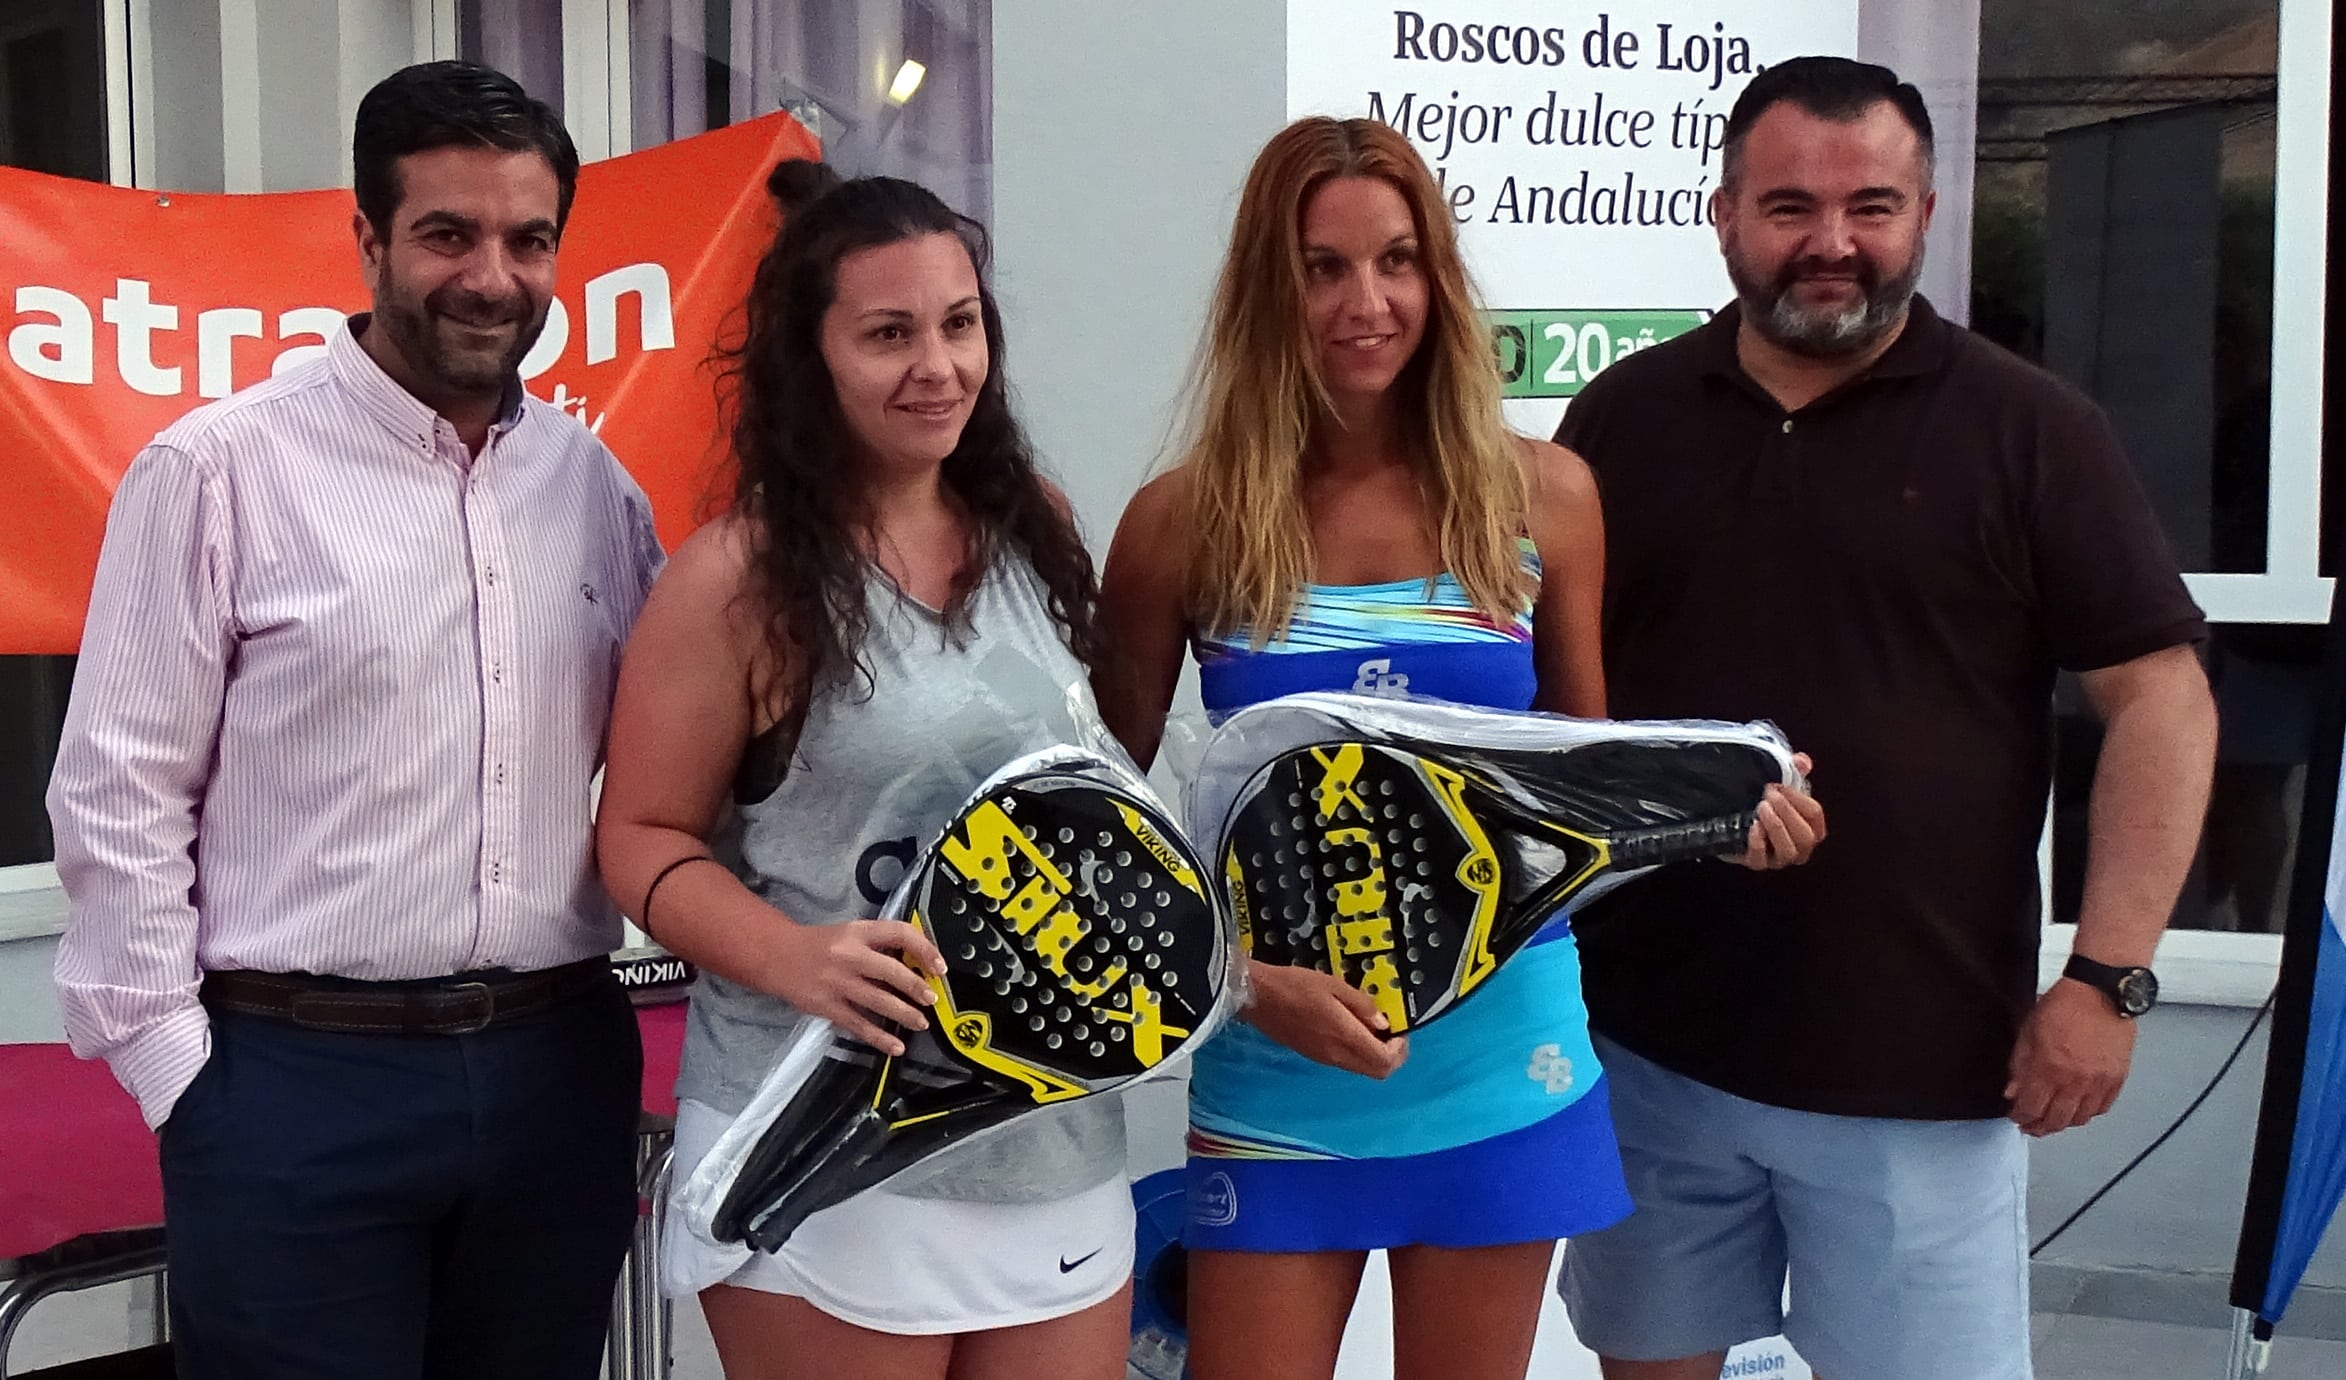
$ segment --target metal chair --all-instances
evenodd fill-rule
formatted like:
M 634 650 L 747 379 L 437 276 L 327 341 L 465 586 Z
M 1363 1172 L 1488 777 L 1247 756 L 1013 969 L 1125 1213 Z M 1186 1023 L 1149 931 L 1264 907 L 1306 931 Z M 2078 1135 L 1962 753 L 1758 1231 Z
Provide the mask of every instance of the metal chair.
M 606 1380 L 669 1380 L 673 1366 L 673 1304 L 660 1291 L 660 1228 L 671 1184 L 674 1119 L 646 1112 L 640 1123 L 637 1156 L 637 1178 L 642 1205 L 632 1242 L 616 1287 L 606 1348 Z
M 156 1285 L 151 1302 L 151 1342 L 158 1345 L 168 1340 L 167 1310 L 162 1296 L 165 1265 L 164 1235 L 161 1228 L 141 1228 L 81 1235 L 35 1255 L 0 1261 L 0 1378 L 13 1374 L 8 1357 L 14 1338 L 32 1308 L 47 1297 L 142 1278 L 152 1278 Z

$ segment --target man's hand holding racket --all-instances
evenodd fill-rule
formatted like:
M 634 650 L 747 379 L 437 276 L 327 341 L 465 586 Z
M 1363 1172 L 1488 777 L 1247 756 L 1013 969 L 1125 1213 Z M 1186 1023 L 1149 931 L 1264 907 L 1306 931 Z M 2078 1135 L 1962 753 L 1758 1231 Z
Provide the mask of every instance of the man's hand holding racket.
M 1370 996 L 1333 975 L 1312 969 L 1251 961 L 1247 976 L 1253 992 L 1244 1017 L 1271 1039 L 1317 1062 L 1380 1080 L 1394 1072 L 1408 1056 L 1408 1037 L 1390 1035 L 1387 1021 Z
M 761 987 L 804 1012 L 828 1020 L 840 1030 L 890 1056 L 901 1056 L 906 1046 L 884 1023 L 915 1031 L 927 1028 L 926 1010 L 936 998 L 924 974 L 945 975 L 944 958 L 934 944 L 914 926 L 904 922 L 867 919 L 829 926 L 796 925 L 774 956 Z
M 1744 853 L 1729 860 L 1755 871 L 1776 870 L 1806 863 L 1828 832 L 1824 808 L 1809 792 L 1771 783 L 1757 809 Z M 1813 772 L 1813 762 L 1807 753 L 1795 753 L 1792 760 L 1804 781 Z

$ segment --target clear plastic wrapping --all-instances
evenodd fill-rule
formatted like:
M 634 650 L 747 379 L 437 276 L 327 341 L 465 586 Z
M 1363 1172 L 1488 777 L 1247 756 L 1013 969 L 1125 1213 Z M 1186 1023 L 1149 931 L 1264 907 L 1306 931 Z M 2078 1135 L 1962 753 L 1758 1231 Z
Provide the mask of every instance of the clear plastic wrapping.
M 719 1281 L 748 1259 L 754 1243 L 773 1248 L 809 1213 L 1015 1126 L 1021 1113 L 1168 1074 L 1230 1015 L 1240 961 L 1219 887 L 1146 781 L 1111 748 L 1054 747 L 1016 759 L 987 779 L 914 861 L 881 913 L 920 926 L 946 955 L 929 1029 L 906 1038 L 907 1054 L 893 1061 L 821 1021 L 810 1021 L 788 1041 L 751 1101 L 678 1188 L 675 1215 L 697 1249 L 667 1253 L 679 1266 L 662 1284 L 678 1296 Z
M 1397 1032 L 1451 1010 L 1566 904 L 1579 904 L 1662 863 L 1740 853 L 1767 786 L 1805 789 L 1783 735 L 1771 725 L 1697 721 L 1596 721 L 1397 697 L 1315 692 L 1282 697 L 1233 713 L 1207 744 L 1184 797 L 1192 838 L 1210 841 L 1243 948 L 1260 961 L 1332 971 L 1369 994 Z

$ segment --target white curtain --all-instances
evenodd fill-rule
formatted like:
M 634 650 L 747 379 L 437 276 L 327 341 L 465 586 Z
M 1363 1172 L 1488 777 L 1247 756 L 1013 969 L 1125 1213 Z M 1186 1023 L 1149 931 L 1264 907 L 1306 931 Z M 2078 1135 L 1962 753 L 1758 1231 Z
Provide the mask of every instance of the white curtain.
M 921 181 L 955 207 L 984 219 L 990 207 L 990 0 L 630 0 L 634 132 L 639 149 L 780 109 L 791 109 L 822 138 L 829 158 L 848 173 L 885 173 Z M 887 95 L 907 59 L 922 64 L 926 76 L 909 101 L 899 105 Z
M 459 8 L 458 40 L 460 56 L 494 68 L 515 79 L 532 96 L 563 112 L 564 108 L 562 35 L 564 30 L 561 0 L 466 0 Z

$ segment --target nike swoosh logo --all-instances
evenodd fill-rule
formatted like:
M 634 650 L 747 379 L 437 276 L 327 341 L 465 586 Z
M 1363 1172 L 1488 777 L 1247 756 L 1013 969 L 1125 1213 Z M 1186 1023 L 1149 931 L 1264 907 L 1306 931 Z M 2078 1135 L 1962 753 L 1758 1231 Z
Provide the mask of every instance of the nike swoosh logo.
M 1095 1250 L 1071 1262 L 1062 1256 L 1059 1263 L 1059 1269 L 1062 1274 L 1070 1273 L 1101 1253 L 1104 1247 Z

